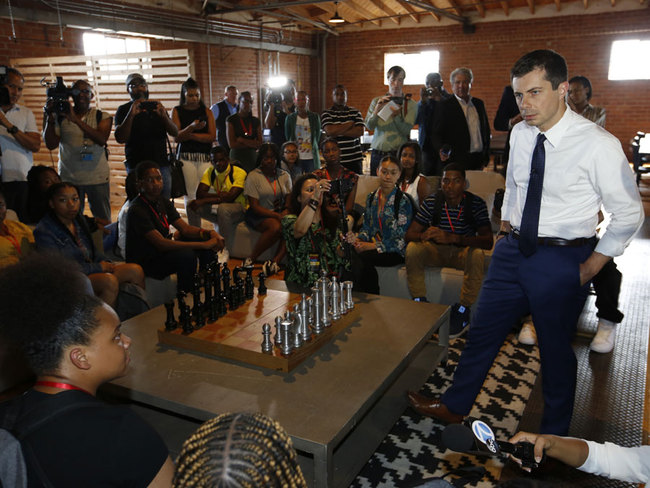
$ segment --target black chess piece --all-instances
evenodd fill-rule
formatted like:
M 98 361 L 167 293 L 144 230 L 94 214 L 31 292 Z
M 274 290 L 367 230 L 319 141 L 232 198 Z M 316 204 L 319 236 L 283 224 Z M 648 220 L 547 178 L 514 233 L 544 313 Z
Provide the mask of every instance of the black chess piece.
M 204 326 L 206 323 L 205 311 L 203 305 L 202 305 L 196 310 L 196 314 L 194 317 L 195 325 L 195 329 L 198 329 Z
M 267 288 L 265 284 L 266 275 L 262 272 L 258 275 L 259 286 L 258 287 L 258 295 L 266 295 L 267 293 Z
M 173 331 L 178 327 L 178 323 L 175 319 L 174 314 L 174 301 L 164 303 L 166 310 L 166 314 L 165 329 L 168 331 Z
M 242 269 L 241 267 L 235 267 L 233 270 L 233 282 L 236 287 L 239 286 L 242 281 L 241 275 Z
M 207 307 L 210 302 L 212 295 L 212 273 L 213 265 L 211 262 L 207 267 L 204 274 L 204 301 Z
M 221 291 L 220 268 L 220 264 L 216 261 L 212 263 L 210 275 L 210 281 L 213 287 L 213 295 L 218 297 Z
M 219 296 L 213 295 L 208 303 L 208 321 L 211 323 L 217 321 L 219 314 L 218 301 L 219 303 Z
M 254 298 L 254 285 L 252 277 L 253 267 L 251 264 L 250 266 L 243 267 L 246 272 L 245 285 L 245 296 L 246 300 L 250 300 Z
M 240 278 L 240 281 L 236 288 L 237 292 L 237 299 L 238 307 L 244 304 L 245 302 L 245 295 L 244 284 L 242 280 Z
M 221 317 L 226 315 L 227 314 L 228 306 L 228 297 L 226 294 L 226 292 L 222 290 L 219 295 L 218 300 L 218 316 Z
M 192 324 L 192 320 L 191 313 L 189 305 L 184 305 L 181 313 L 183 317 L 181 324 L 184 334 L 190 334 L 194 329 Z
M 223 291 L 228 295 L 230 287 L 230 271 L 226 263 L 223 264 L 223 269 L 221 273 L 222 284 L 223 286 Z
M 231 287 L 228 294 L 229 308 L 231 311 L 236 309 L 237 307 L 238 309 L 237 292 L 237 288 L 235 287 Z
M 179 310 L 182 314 L 183 308 L 185 306 L 185 302 L 184 300 L 186 296 L 187 296 L 185 292 L 179 290 L 177 293 L 177 297 L 179 308 Z

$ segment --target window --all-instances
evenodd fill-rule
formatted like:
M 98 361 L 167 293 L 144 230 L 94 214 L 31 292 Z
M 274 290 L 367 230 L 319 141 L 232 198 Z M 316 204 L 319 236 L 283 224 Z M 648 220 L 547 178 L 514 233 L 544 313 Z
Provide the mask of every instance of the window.
M 140 53 L 149 51 L 149 43 L 147 39 L 128 37 L 121 37 L 109 36 L 99 33 L 83 33 L 84 53 L 87 56 L 103 56 L 117 54 Z M 140 72 L 148 68 L 151 68 L 150 59 L 121 57 L 114 59 L 104 59 L 100 68 L 95 74 L 100 76 L 103 81 L 114 80 L 123 80 L 125 77 L 124 72 Z M 88 76 L 92 78 L 93 73 L 89 71 Z M 148 78 L 151 76 L 145 73 L 143 77 Z M 107 73 L 103 75 L 99 74 L 103 71 Z M 148 61 L 146 64 L 142 61 Z
M 439 51 L 422 51 L 424 52 L 406 54 L 402 53 L 385 53 L 384 58 L 384 84 L 388 85 L 385 75 L 392 66 L 399 65 L 406 71 L 405 85 L 423 85 L 427 74 L 433 72 L 439 72 L 439 61 L 440 55 Z
M 621 40 L 612 42 L 608 80 L 645 80 L 650 79 L 650 40 L 635 40 Z

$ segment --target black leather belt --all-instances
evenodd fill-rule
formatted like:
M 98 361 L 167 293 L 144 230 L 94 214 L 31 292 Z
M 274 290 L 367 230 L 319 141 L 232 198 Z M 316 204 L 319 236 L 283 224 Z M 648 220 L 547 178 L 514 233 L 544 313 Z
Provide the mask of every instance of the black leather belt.
M 559 247 L 578 247 L 595 242 L 596 238 L 595 236 L 588 238 L 578 238 L 570 240 L 560 238 L 552 237 L 539 237 L 537 241 L 538 245 L 552 246 Z M 511 230 L 511 235 L 513 238 L 518 240 L 520 236 L 519 232 L 515 230 Z

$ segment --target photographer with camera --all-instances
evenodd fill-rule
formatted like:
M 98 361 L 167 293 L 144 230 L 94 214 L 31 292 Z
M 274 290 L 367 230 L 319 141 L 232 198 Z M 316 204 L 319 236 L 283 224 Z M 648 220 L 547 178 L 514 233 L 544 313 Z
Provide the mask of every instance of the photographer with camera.
M 285 129 L 285 121 L 288 115 L 296 111 L 296 107 L 294 101 L 296 97 L 296 90 L 294 80 L 288 80 L 288 85 L 281 90 L 275 89 L 271 89 L 267 92 L 265 104 L 265 108 L 266 114 L 264 122 L 265 128 L 270 130 L 271 136 L 271 142 L 280 147 L 286 142 Z
M 371 147 L 371 175 L 376 176 L 380 162 L 385 156 L 390 155 L 394 156 L 399 147 L 408 140 L 417 115 L 417 103 L 411 99 L 411 94 L 403 94 L 405 71 L 401 66 L 393 66 L 388 70 L 387 75 L 389 90 L 387 94 L 374 98 L 369 107 L 365 122 L 367 128 L 374 131 Z
M 439 164 L 437 155 L 433 144 L 432 133 L 432 126 L 436 109 L 439 102 L 452 96 L 443 88 L 443 81 L 439 73 L 429 73 L 426 77 L 425 82 L 425 86 L 421 88 L 420 95 L 421 100 L 418 104 L 418 114 L 416 120 L 418 127 L 418 136 L 419 144 L 422 150 L 423 170 L 423 174 L 428 176 L 435 175 L 439 176 L 442 175 L 442 165 Z
M 0 140 L 2 175 L 2 185 L 7 207 L 15 211 L 22 222 L 27 216 L 27 203 L 28 191 L 27 174 L 33 165 L 33 153 L 39 151 L 41 139 L 36 125 L 34 114 L 27 108 L 18 104 L 23 92 L 24 78 L 20 72 L 13 68 L 4 68 L 5 74 L 0 77 L 1 90 L 0 95 Z
M 162 103 L 158 101 L 149 101 L 148 83 L 140 73 L 131 73 L 126 80 L 126 85 L 131 101 L 118 107 L 115 117 L 115 138 L 118 143 L 125 144 L 125 164 L 127 173 L 132 172 L 139 162 L 147 160 L 154 161 L 159 165 L 163 180 L 163 187 L 162 196 L 168 200 L 171 195 L 171 178 L 170 163 L 167 156 L 166 140 L 168 135 L 174 137 L 178 136 L 178 128 L 171 119 Z
M 87 194 L 92 215 L 103 225 L 109 224 L 111 217 L 109 178 L 110 171 L 107 156 L 106 144 L 111 131 L 112 117 L 107 113 L 89 106 L 94 95 L 90 84 L 84 80 L 77 80 L 73 85 L 71 90 L 67 89 L 62 80 L 56 87 L 48 89 L 48 99 L 44 108 L 44 121 L 43 138 L 48 149 L 52 150 L 59 146 L 59 172 L 63 181 L 73 183 L 78 188 L 80 203 L 80 213 L 83 214 L 85 199 Z M 67 98 L 71 95 L 75 106 L 71 108 Z

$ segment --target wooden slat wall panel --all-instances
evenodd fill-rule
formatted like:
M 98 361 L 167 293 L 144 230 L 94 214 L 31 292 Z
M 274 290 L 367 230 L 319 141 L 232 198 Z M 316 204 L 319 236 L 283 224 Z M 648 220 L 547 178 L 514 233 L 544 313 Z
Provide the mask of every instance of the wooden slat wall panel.
M 71 86 L 76 79 L 86 79 L 93 87 L 95 95 L 94 104 L 102 110 L 114 115 L 118 107 L 129 100 L 124 81 L 129 73 L 138 72 L 144 75 L 149 84 L 150 99 L 161 101 L 169 111 L 178 103 L 181 85 L 193 71 L 187 49 L 169 50 L 99 56 L 68 56 L 12 59 L 10 63 L 22 72 L 26 79 L 21 103 L 31 109 L 35 115 L 40 128 L 42 128 L 43 116 L 42 108 L 46 101 L 46 89 L 40 84 L 43 77 L 47 81 L 55 81 L 56 76 L 62 76 L 67 86 Z M 114 209 L 119 209 L 125 200 L 124 181 L 126 173 L 123 163 L 124 157 L 124 147 L 116 142 L 112 133 L 108 143 L 110 151 L 109 163 L 111 168 L 111 204 Z M 58 150 L 48 151 L 43 142 L 39 152 L 34 155 L 34 164 L 42 164 L 56 167 L 58 159 Z

